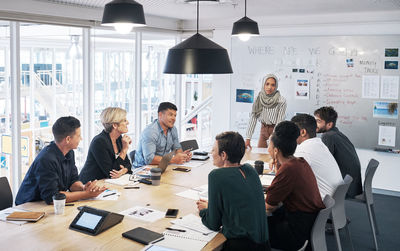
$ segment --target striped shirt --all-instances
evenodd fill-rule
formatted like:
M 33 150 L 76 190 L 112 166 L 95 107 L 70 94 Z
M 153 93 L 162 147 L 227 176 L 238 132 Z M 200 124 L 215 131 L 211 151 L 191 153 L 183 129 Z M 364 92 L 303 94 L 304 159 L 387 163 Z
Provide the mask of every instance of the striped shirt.
M 286 109 L 287 105 L 286 100 L 282 95 L 279 100 L 277 105 L 273 108 L 268 108 L 264 107 L 263 106 L 262 111 L 258 117 L 257 117 L 252 113 L 250 114 L 250 118 L 247 131 L 246 132 L 246 139 L 251 139 L 256 125 L 257 120 L 258 120 L 262 123 L 269 125 L 275 125 L 284 120 L 285 120 L 286 114 Z

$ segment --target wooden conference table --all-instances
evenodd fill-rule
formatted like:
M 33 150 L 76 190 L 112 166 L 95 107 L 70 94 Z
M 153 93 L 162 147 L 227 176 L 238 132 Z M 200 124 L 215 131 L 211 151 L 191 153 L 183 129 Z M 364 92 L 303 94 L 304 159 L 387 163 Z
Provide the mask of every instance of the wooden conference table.
M 179 208 L 179 216 L 184 216 L 191 213 L 198 215 L 197 207 L 194 200 L 181 197 L 175 194 L 185 190 L 206 184 L 208 180 L 208 174 L 214 167 L 209 159 L 203 166 L 193 168 L 189 173 L 173 171 L 171 165 L 162 176 L 160 186 L 155 186 L 140 184 L 140 189 L 125 189 L 121 186 L 106 184 L 110 189 L 116 189 L 122 194 L 117 201 L 86 200 L 74 202 L 74 206 L 66 206 L 64 215 L 54 215 L 54 205 L 47 205 L 43 202 L 33 202 L 22 204 L 17 207 L 33 211 L 43 211 L 47 213 L 39 222 L 20 225 L 0 221 L 0 241 L 2 250 L 118 250 L 141 250 L 144 245 L 122 237 L 122 233 L 136 227 L 143 227 L 161 233 L 170 225 L 171 219 L 164 218 L 152 223 L 145 222 L 128 217 L 124 217 L 123 221 L 115 226 L 96 236 L 92 236 L 68 229 L 69 225 L 78 213 L 77 207 L 85 205 L 118 213 L 134 206 L 146 206 L 161 211 L 165 211 L 169 208 Z M 225 237 L 220 233 L 202 249 L 204 250 L 213 250 L 218 247 L 225 241 Z M 256 154 L 247 151 L 242 161 L 259 159 L 266 161 L 270 158 L 265 154 Z

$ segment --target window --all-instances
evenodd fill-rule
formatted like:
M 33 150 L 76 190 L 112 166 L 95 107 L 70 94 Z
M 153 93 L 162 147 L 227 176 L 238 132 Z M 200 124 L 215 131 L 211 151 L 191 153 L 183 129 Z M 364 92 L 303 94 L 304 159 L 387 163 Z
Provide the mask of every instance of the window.
M 27 151 L 22 154 L 22 178 L 23 178 L 34 159 L 43 147 L 53 140 L 51 127 L 58 118 L 64 116 L 73 116 L 79 119 L 82 124 L 83 118 L 83 91 L 82 56 L 82 29 L 73 27 L 60 26 L 40 24 L 21 23 L 20 27 L 21 45 L 21 133 L 22 139 L 21 143 L 23 150 L 26 146 Z M 84 150 L 81 143 L 75 153 L 76 165 L 79 167 L 83 165 Z
M 124 108 L 127 112 L 127 120 L 129 121 L 128 130 L 128 134 L 133 140 L 135 136 L 135 105 L 134 99 L 135 95 L 135 34 L 122 35 L 118 34 L 114 31 L 95 29 L 93 30 L 94 52 L 94 87 L 95 113 L 94 117 L 95 121 L 95 134 L 100 133 L 103 129 L 100 119 L 100 115 L 103 109 L 110 106 Z
M 183 95 L 182 103 L 184 114 L 181 130 L 181 141 L 192 139 L 196 139 L 200 148 L 209 148 L 213 143 L 213 139 L 211 133 L 212 91 L 212 75 L 208 75 L 188 74 L 183 77 L 182 82 L 182 97 Z
M 10 27 L 9 22 L 0 21 L 0 150 L 1 148 L 0 157 L 0 177 L 5 176 L 11 181 L 12 177 L 12 171 L 11 173 L 12 163 L 11 159 L 12 153 L 12 145 L 11 122 L 11 95 L 10 74 L 10 54 L 9 56 L 10 48 Z
M 175 36 L 165 36 L 158 34 L 147 33 L 143 34 L 142 45 L 142 98 L 141 102 L 142 122 L 142 129 L 143 129 L 154 120 L 158 118 L 157 111 L 159 103 L 168 101 L 174 103 L 176 102 L 175 91 L 175 82 L 176 76 L 173 74 L 163 74 L 164 67 L 168 50 L 175 45 Z

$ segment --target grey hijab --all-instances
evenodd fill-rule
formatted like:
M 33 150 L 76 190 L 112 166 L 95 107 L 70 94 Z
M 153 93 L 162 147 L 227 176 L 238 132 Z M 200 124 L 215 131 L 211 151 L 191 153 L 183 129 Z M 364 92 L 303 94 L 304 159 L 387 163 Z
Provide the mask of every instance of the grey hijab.
M 261 90 L 258 95 L 255 102 L 253 104 L 252 110 L 252 114 L 256 116 L 257 117 L 261 114 L 263 106 L 264 107 L 269 108 L 273 108 L 277 105 L 279 100 L 281 96 L 278 90 L 278 78 L 273 74 L 267 74 L 263 79 L 261 85 Z M 274 78 L 276 82 L 276 90 L 271 94 L 266 94 L 264 87 L 265 83 L 268 78 Z

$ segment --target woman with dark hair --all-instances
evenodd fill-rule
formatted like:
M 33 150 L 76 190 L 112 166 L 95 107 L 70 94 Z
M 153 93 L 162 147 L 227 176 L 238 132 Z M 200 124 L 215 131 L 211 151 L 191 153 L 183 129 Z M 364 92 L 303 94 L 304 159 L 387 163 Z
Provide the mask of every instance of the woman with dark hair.
M 264 197 L 260 180 L 254 168 L 247 164 L 241 165 L 240 162 L 245 152 L 245 144 L 242 136 L 236 132 L 225 132 L 216 136 L 216 140 L 212 149 L 213 164 L 218 167 L 209 173 L 208 180 L 208 201 L 203 200 L 199 200 L 197 204 L 200 216 L 204 225 L 213 230 L 218 232 L 222 226 L 222 233 L 227 239 L 223 246 L 223 250 L 240 250 L 265 251 L 269 250 L 267 217 L 265 211 Z
M 272 216 L 268 217 L 269 236 L 271 247 L 286 250 L 297 250 L 304 245 L 305 241 L 310 239 L 311 230 L 318 212 L 324 207 L 313 171 L 307 162 L 302 158 L 297 158 L 293 156 L 297 145 L 296 140 L 299 135 L 299 129 L 295 123 L 288 121 L 283 121 L 277 125 L 270 138 L 268 149 L 269 154 L 277 166 L 276 176 L 267 190 L 266 205 L 267 212 L 272 213 Z M 282 203 L 281 207 L 278 206 Z
M 258 147 L 267 147 L 267 141 L 272 132 L 273 132 L 274 126 L 285 119 L 286 109 L 287 105 L 286 100 L 283 96 L 281 96 L 278 90 L 278 78 L 273 74 L 267 74 L 263 79 L 261 89 L 253 105 L 247 130 L 246 135 L 246 139 L 245 146 L 251 148 L 250 142 L 258 119 L 261 123 L 261 128 L 260 135 L 258 143 Z

